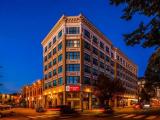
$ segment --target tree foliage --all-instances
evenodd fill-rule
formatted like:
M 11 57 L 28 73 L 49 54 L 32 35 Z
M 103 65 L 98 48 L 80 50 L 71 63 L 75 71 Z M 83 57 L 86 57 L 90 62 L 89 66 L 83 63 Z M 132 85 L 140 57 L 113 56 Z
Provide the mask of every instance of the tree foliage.
M 154 53 L 153 53 L 149 60 L 147 68 L 145 72 L 145 76 L 147 81 L 148 82 L 156 87 L 159 86 L 160 86 L 160 48 Z
M 125 88 L 123 86 L 122 82 L 119 80 L 114 80 L 103 74 L 100 74 L 98 77 L 98 82 L 96 86 L 97 88 L 97 94 L 96 94 L 99 99 L 101 104 L 104 104 L 104 101 L 107 100 L 111 99 L 113 96 L 113 95 L 117 93 L 117 94 L 120 93 L 125 92 Z
M 136 44 L 140 44 L 144 47 L 160 47 L 160 0 L 110 0 L 110 3 L 113 5 L 118 6 L 122 4 L 126 7 L 123 10 L 123 14 L 121 18 L 127 20 L 127 21 L 132 19 L 132 17 L 136 14 L 144 15 L 144 16 L 148 17 L 149 21 L 146 25 L 143 20 L 141 22 L 137 28 L 130 33 L 126 34 L 124 34 L 124 39 L 127 45 L 133 46 Z

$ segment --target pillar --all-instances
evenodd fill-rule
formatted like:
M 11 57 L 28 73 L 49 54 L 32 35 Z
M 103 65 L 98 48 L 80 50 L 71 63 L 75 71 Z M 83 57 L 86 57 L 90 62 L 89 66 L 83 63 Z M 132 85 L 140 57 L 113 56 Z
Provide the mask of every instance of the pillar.
M 63 102 L 63 105 L 66 105 L 66 94 L 64 90 L 63 92 L 63 100 L 62 98 Z
M 92 108 L 92 93 L 88 93 L 89 95 L 89 110 L 93 109 Z

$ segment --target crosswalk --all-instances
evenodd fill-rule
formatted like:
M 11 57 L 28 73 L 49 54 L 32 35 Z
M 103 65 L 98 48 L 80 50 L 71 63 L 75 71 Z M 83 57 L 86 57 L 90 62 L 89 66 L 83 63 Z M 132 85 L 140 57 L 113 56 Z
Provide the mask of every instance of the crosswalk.
M 27 118 L 32 119 L 44 118 L 48 118 L 57 117 L 61 119 L 67 119 L 73 117 L 71 115 L 65 116 L 54 115 L 50 115 L 44 114 L 45 115 L 32 116 L 26 116 Z
M 135 119 L 139 120 L 138 119 L 153 120 L 155 119 L 160 116 L 156 115 L 149 115 L 145 114 L 147 115 L 139 114 L 118 114 L 120 115 L 115 115 L 112 117 L 118 118 L 122 118 L 127 119 L 131 118 L 137 120 Z
M 140 120 L 144 119 L 142 120 L 153 120 L 159 118 L 160 116 L 156 115 L 152 115 L 142 114 L 116 114 L 112 116 L 111 117 L 119 119 L 117 118 L 125 119 L 123 120 L 127 119 L 125 120 L 131 119 Z M 31 116 L 27 116 L 27 118 L 32 119 L 37 119 L 42 118 L 40 119 L 46 118 L 59 117 L 57 118 L 64 119 L 68 119 L 74 116 L 61 116 L 54 114 L 56 115 L 51 114 L 53 115 L 47 114 L 49 115 L 45 114 L 42 114 L 44 115 Z

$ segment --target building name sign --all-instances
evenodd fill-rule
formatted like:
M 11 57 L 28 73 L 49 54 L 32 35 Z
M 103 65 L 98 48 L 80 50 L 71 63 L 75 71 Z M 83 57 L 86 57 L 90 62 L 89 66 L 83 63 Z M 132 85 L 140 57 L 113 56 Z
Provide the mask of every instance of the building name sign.
M 66 91 L 80 91 L 80 86 L 75 86 L 70 85 L 66 86 Z

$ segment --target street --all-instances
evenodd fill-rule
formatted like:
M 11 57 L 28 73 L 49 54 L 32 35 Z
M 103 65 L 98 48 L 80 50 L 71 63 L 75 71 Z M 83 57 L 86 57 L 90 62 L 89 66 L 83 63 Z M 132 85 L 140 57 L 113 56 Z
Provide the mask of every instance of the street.
M 144 111 L 144 112 L 136 113 L 133 111 L 134 112 L 122 113 L 124 112 L 118 113 L 116 111 L 116 113 L 112 115 L 90 114 L 92 113 L 82 113 L 81 115 L 77 116 L 68 115 L 66 116 L 59 116 L 59 114 L 54 111 L 48 111 L 44 113 L 37 113 L 33 110 L 28 109 L 15 109 L 14 112 L 15 112 L 13 116 L 8 116 L 1 119 L 2 120 L 64 120 L 62 119 L 71 120 L 103 120 L 160 120 L 160 114 L 157 110 L 157 112 L 153 111 L 154 112 L 148 112 L 148 113 Z

